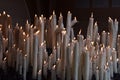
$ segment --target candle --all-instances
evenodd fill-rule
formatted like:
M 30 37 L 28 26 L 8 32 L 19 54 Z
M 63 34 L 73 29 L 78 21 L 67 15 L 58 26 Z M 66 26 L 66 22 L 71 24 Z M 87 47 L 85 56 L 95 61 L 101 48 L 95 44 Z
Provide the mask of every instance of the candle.
M 89 24 L 87 30 L 87 37 L 91 37 L 89 38 L 92 39 L 93 31 L 93 21 L 94 23 L 93 13 L 91 13 L 91 17 L 89 19 Z
M 26 80 L 27 68 L 27 55 L 24 56 L 24 57 L 23 70 L 23 80 Z
M 56 59 L 60 58 L 60 46 L 57 42 L 56 54 Z
M 22 75 L 23 62 L 23 59 L 22 50 L 20 50 L 19 59 L 19 74 Z
M 110 75 L 112 79 L 113 77 L 113 67 L 112 56 L 110 58 Z
M 3 45 L 3 41 L 2 37 L 3 39 L 2 35 L 2 31 L 0 29 L 0 68 L 2 66 L 2 62 L 3 54 L 3 49 L 4 43 Z
M 48 64 L 45 60 L 44 62 L 43 67 L 43 73 L 44 79 L 47 79 L 47 76 Z
M 66 25 L 67 23 L 66 28 L 67 31 L 66 31 L 69 37 L 70 35 L 71 22 L 72 15 L 70 11 L 68 11 L 67 17 L 67 21 Z
M 33 79 L 36 79 L 37 77 L 37 60 L 38 48 L 39 43 L 38 42 L 38 36 L 36 32 L 34 35 L 34 40 L 33 47 L 34 45 L 33 50 L 34 55 L 32 56 L 34 56 L 33 61 L 34 61 L 33 64 L 33 71 L 32 75 Z
M 61 78 L 61 71 L 62 73 L 61 69 L 62 63 L 61 65 L 61 60 L 58 58 L 56 62 L 56 74 L 58 78 Z
M 39 46 L 38 57 L 38 70 L 42 70 L 43 58 L 43 43 Z
M 71 48 L 70 44 L 68 44 L 67 49 L 67 53 L 66 66 L 66 80 L 71 80 L 71 61 L 70 63 L 71 59 Z
M 55 64 L 52 68 L 51 75 L 51 80 L 56 80 L 56 66 Z
M 74 18 L 71 22 L 71 26 L 75 25 L 78 21 L 77 20 L 75 16 Z
M 78 80 L 78 73 L 79 61 L 79 46 L 78 42 L 76 42 L 74 47 L 73 60 L 73 80 Z
M 42 80 L 42 71 L 40 69 L 38 72 L 38 80 Z
M 101 36 L 102 40 L 103 41 L 101 41 L 104 46 L 106 46 L 106 32 L 104 30 L 102 33 L 102 38 Z
M 96 41 L 97 38 L 98 28 L 97 22 L 96 21 L 94 25 L 94 29 L 93 34 L 94 32 L 93 37 L 93 41 Z
M 95 72 L 96 80 L 99 80 L 99 70 L 97 65 L 96 74 Z
M 41 16 L 39 19 L 40 21 L 40 25 L 41 23 L 40 28 L 40 45 L 43 41 L 44 43 L 44 21 Z
M 90 60 L 89 57 L 89 52 L 87 48 L 88 47 L 85 47 L 84 58 L 84 75 L 83 76 L 84 80 L 89 80 L 89 65 L 90 67 L 89 60 Z
M 102 80 L 108 80 L 108 78 L 107 67 L 105 65 L 104 75 L 104 79 Z
M 33 30 L 33 25 L 31 25 L 30 32 L 30 61 L 32 67 L 33 65 L 33 34 L 34 28 Z
M 115 48 L 113 48 L 112 52 L 113 64 L 113 72 L 116 73 L 117 73 L 117 56 Z

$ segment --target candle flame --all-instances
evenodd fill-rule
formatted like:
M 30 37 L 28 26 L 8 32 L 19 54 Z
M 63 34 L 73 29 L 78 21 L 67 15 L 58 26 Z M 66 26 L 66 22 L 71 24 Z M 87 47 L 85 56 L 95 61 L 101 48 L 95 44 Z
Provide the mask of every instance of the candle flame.
M 44 65 L 45 64 L 48 62 L 44 61 Z
M 117 62 L 119 62 L 119 59 L 117 57 Z
M 3 11 L 3 15 L 7 14 L 5 13 L 7 12 Z
M 26 34 L 24 31 L 23 33 L 24 37 Z
M 42 47 L 44 44 L 44 42 L 42 42 L 41 45 Z
M 54 65 L 53 68 L 54 70 L 56 67 L 56 65 Z
M 81 30 L 80 28 L 79 34 L 81 34 Z
M 91 12 L 91 18 L 93 18 L 93 12 Z
M 9 17 L 11 16 L 7 14 L 7 17 Z
M 41 74 L 42 72 L 42 70 L 40 70 L 39 69 L 38 74 Z
M 110 56 L 110 61 L 112 61 L 112 56 Z
M 35 32 L 36 35 L 39 34 L 40 31 L 39 30 Z

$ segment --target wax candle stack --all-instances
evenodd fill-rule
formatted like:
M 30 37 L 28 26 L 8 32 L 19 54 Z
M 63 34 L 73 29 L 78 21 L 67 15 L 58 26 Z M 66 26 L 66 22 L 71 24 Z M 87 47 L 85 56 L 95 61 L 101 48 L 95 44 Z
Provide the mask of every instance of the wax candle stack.
M 75 37 L 73 28 L 72 26 L 76 23 L 78 22 L 76 18 L 76 16 L 72 21 L 72 12 L 68 11 L 66 24 L 66 28 L 64 27 L 62 14 L 60 13 L 59 19 L 57 25 L 57 20 L 55 12 L 51 15 L 49 19 L 46 19 L 43 15 L 39 16 L 35 15 L 34 22 L 34 24 L 30 24 L 27 20 L 24 27 L 18 25 L 18 22 L 14 28 L 10 25 L 8 25 L 4 30 L 4 28 L 1 23 L 0 32 L 0 66 L 5 72 L 7 69 L 7 67 L 16 69 L 16 72 L 23 76 L 23 80 L 27 80 L 27 74 L 32 66 L 32 78 L 36 80 L 88 80 L 92 80 L 94 74 L 96 79 L 97 80 L 110 80 L 114 77 L 114 73 L 120 73 L 120 35 L 118 35 L 118 23 L 117 19 L 113 20 L 110 17 L 108 20 L 108 27 L 109 31 L 108 32 L 104 31 L 100 33 L 98 33 L 98 27 L 97 22 L 94 22 L 93 13 L 92 13 L 90 18 L 89 19 L 89 24 L 87 30 L 87 34 L 86 39 L 81 33 L 82 30 L 80 30 L 78 35 Z M 49 52 L 48 49 L 52 49 Z M 5 12 L 4 15 L 6 14 Z

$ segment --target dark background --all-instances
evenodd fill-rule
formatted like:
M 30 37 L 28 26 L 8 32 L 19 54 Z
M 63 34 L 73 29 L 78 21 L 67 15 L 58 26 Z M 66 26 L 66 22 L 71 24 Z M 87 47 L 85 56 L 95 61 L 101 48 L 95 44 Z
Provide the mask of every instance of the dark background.
M 42 14 L 48 18 L 52 13 L 54 9 L 55 11 L 57 16 L 59 16 L 59 14 L 61 11 L 64 17 L 64 21 L 66 21 L 66 16 L 68 11 L 71 11 L 73 15 L 73 17 L 76 16 L 79 21 L 79 23 L 76 28 L 77 28 L 78 31 L 78 27 L 83 29 L 83 31 L 87 29 L 88 22 L 91 12 L 95 13 L 94 14 L 95 21 L 97 21 L 99 26 L 99 31 L 103 30 L 104 28 L 107 32 L 107 28 L 108 22 L 107 24 L 108 18 L 109 16 L 113 18 L 113 19 L 117 18 L 120 23 L 120 0 L 0 0 L 0 11 L 2 12 L 4 10 L 12 16 L 13 21 L 13 25 L 15 25 L 16 22 L 20 23 L 20 25 L 24 25 L 26 20 L 27 20 L 28 18 L 29 22 L 33 23 L 35 14 L 40 15 Z

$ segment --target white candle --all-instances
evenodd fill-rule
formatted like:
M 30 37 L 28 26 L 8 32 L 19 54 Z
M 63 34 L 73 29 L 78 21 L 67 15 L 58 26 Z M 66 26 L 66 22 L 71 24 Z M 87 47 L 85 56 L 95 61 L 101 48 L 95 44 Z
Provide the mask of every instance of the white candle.
M 93 33 L 93 21 L 94 23 L 93 13 L 91 13 L 91 17 L 89 19 L 89 24 L 87 30 L 87 38 L 89 35 L 90 39 L 92 39 Z
M 84 80 L 89 80 L 89 65 L 90 67 L 89 60 L 90 60 L 89 57 L 89 52 L 86 46 L 84 56 L 84 75 L 83 76 Z
M 43 69 L 43 75 L 46 80 L 47 78 L 47 74 L 48 64 L 45 60 L 44 62 Z
M 38 80 L 42 80 L 42 70 L 39 70 L 38 73 Z
M 30 57 L 30 46 L 29 48 L 30 44 L 30 40 L 29 35 L 27 35 L 25 43 L 25 53 L 27 56 L 27 63 L 26 61 L 27 65 L 26 63 L 27 69 L 28 72 L 29 63 Z
M 98 67 L 97 67 L 95 75 L 96 76 L 96 80 L 99 80 L 99 71 Z
M 67 49 L 67 53 L 66 66 L 66 80 L 71 80 L 71 61 L 70 63 L 71 59 L 71 48 L 70 44 L 68 44 Z
M 56 54 L 56 59 L 60 58 L 60 46 L 57 42 Z
M 113 64 L 113 72 L 116 73 L 117 73 L 117 54 L 115 49 L 113 48 L 112 52 Z
M 105 47 L 106 45 L 106 32 L 104 30 L 102 33 L 102 38 L 101 36 L 102 40 L 102 43 Z
M 33 27 L 31 24 L 30 33 L 30 61 L 32 67 L 33 65 L 33 30 L 34 32 Z
M 57 74 L 58 78 L 61 78 L 61 68 L 62 64 L 61 66 L 61 61 L 58 57 L 56 64 L 56 76 Z
M 2 37 L 3 39 L 2 35 L 2 31 L 0 29 L 0 67 L 2 67 L 2 63 L 3 53 L 3 49 L 4 43 L 3 45 L 3 41 Z
M 38 57 L 38 70 L 42 70 L 43 58 L 43 43 L 39 46 Z
M 67 23 L 66 28 L 68 36 L 70 36 L 70 32 L 71 24 L 72 13 L 71 15 L 70 11 L 68 11 L 67 17 L 67 21 L 66 25 Z
M 94 25 L 94 29 L 93 34 L 94 32 L 93 37 L 93 41 L 96 41 L 97 38 L 98 28 L 97 22 L 96 21 Z
M 22 75 L 23 62 L 23 59 L 22 50 L 20 50 L 19 61 L 19 74 Z
M 24 58 L 23 71 L 23 80 L 26 80 L 27 68 L 27 55 L 25 55 Z
M 33 63 L 33 71 L 32 75 L 33 79 L 36 79 L 37 77 L 37 60 L 38 48 L 39 42 L 38 44 L 39 40 L 38 42 L 38 36 L 35 32 L 34 37 L 34 42 L 33 47 L 34 45 L 33 51 L 34 55 L 32 56 L 34 56 Z
M 112 79 L 113 77 L 113 64 L 112 55 L 110 58 L 110 75 Z
M 55 64 L 52 68 L 51 75 L 51 80 L 56 80 L 56 66 Z
M 108 80 L 108 75 L 106 67 L 104 70 L 104 79 L 102 80 Z
M 19 67 L 19 63 L 20 65 L 19 61 L 20 63 L 19 59 L 20 61 L 19 57 L 20 59 L 19 55 L 20 56 L 19 48 L 17 49 L 16 60 L 16 71 L 18 71 Z
M 78 72 L 79 60 L 79 43 L 76 41 L 74 48 L 73 59 L 73 80 L 78 80 Z
M 75 25 L 78 21 L 77 20 L 75 16 L 74 18 L 71 22 L 71 26 Z
M 43 41 L 44 43 L 44 21 L 40 16 L 39 21 L 40 19 L 40 25 L 41 23 L 40 28 L 40 45 Z

